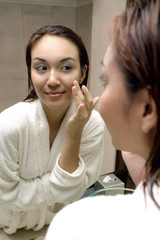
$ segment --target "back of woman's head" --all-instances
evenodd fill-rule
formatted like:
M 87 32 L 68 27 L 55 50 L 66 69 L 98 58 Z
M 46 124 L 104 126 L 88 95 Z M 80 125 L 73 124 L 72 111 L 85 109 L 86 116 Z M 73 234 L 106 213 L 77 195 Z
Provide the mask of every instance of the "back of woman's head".
M 112 42 L 115 49 L 117 61 L 120 67 L 125 75 L 125 83 L 127 88 L 131 94 L 133 94 L 143 88 L 146 88 L 156 103 L 158 119 L 157 120 L 156 133 L 151 153 L 146 164 L 146 182 L 151 188 L 151 196 L 153 196 L 152 191 L 153 182 L 157 182 L 157 179 L 160 178 L 160 0 L 135 0 L 133 1 L 129 1 L 124 14 L 116 18 L 113 24 L 111 34 Z
M 29 94 L 25 100 L 33 99 L 37 98 L 37 95 L 34 89 L 31 78 L 31 54 L 32 48 L 43 36 L 48 35 L 57 36 L 65 38 L 73 42 L 77 47 L 79 52 L 79 55 L 81 70 L 83 70 L 86 64 L 87 68 L 87 69 L 85 77 L 81 85 L 87 85 L 89 68 L 89 60 L 87 52 L 83 42 L 80 36 L 70 29 L 66 27 L 58 25 L 57 26 L 53 26 L 49 25 L 50 26 L 46 26 L 42 27 L 32 34 L 32 35 L 27 45 L 26 50 L 26 61 L 28 72 L 28 82 Z

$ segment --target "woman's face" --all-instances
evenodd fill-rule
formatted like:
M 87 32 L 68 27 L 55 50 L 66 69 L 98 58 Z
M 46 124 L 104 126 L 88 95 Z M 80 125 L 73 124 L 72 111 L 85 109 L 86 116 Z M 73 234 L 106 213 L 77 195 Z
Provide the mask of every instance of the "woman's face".
M 99 109 L 100 113 L 103 118 L 112 137 L 112 141 L 114 146 L 118 149 L 122 150 L 131 150 L 129 146 L 133 146 L 134 133 L 136 125 L 136 116 L 134 116 L 134 105 L 135 105 L 134 101 L 128 93 L 126 88 L 124 84 L 125 82 L 123 73 L 120 70 L 116 61 L 112 46 L 110 45 L 104 57 L 102 65 L 102 69 L 103 79 L 105 87 L 104 91 L 100 99 L 99 105 Z
M 31 78 L 36 92 L 39 99 L 41 100 L 44 110 L 47 108 L 52 110 L 58 109 L 58 110 L 62 109 L 66 110 L 70 104 L 72 99 L 72 84 L 74 80 L 77 80 L 79 83 L 83 81 L 85 73 L 82 74 L 80 65 L 79 52 L 77 46 L 73 43 L 65 38 L 56 36 L 46 35 L 39 40 L 33 47 L 31 53 Z

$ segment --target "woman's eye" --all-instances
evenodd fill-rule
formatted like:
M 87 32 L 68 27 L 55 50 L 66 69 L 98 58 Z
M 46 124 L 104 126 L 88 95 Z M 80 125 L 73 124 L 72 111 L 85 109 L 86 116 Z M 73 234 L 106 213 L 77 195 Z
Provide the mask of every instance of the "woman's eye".
M 66 71 L 68 71 L 72 69 L 72 67 L 70 66 L 65 66 L 61 67 L 61 70 Z
M 107 81 L 105 80 L 103 75 L 102 74 L 99 78 L 100 81 L 104 87 L 107 85 Z
M 47 67 L 45 66 L 37 66 L 36 69 L 38 71 L 46 71 L 47 69 Z

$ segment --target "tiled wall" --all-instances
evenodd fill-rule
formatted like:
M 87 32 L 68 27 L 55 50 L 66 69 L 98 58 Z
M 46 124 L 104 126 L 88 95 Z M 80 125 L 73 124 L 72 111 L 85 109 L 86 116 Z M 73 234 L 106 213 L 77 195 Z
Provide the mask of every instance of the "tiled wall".
M 51 24 L 55 25 L 58 24 L 66 26 L 79 33 L 84 41 L 90 55 L 91 28 L 92 14 L 92 4 L 85 5 L 77 8 L 71 7 L 64 7 L 37 5 L 31 4 L 9 3 L 5 2 L 0 2 L 0 112 L 4 109 L 25 98 L 27 94 L 27 78 L 25 62 L 25 47 L 28 40 L 31 34 L 42 25 L 46 25 Z

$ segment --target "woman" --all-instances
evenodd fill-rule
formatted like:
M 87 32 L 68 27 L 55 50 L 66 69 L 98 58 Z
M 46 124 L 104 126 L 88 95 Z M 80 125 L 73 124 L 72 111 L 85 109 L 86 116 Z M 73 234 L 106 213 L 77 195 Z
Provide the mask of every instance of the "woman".
M 160 27 L 160 0 L 150 1 L 141 1 L 132 1 L 133 3 L 128 6 L 124 14 L 116 18 L 113 24 L 111 35 L 111 43 L 104 57 L 102 64 L 103 81 L 105 88 L 104 92 L 101 97 L 99 105 L 99 110 L 111 134 L 113 144 L 117 149 L 135 153 L 145 159 L 145 178 L 137 187 L 133 194 L 112 196 L 99 196 L 90 198 L 86 198 L 70 205 L 59 212 L 51 224 L 46 236 L 46 240 L 56 240 L 109 239 L 115 240 L 120 239 L 151 239 L 158 240 L 160 236 L 160 230 L 159 226 L 160 218 L 160 138 L 159 134 L 160 130 Z
M 143 180 L 145 179 L 145 168 L 146 160 L 144 158 L 137 154 L 130 152 L 122 151 L 122 156 L 125 163 L 132 179 L 136 186 Z
M 1 166 L 0 171 L 0 227 L 9 234 L 16 232 L 16 230 L 22 228 L 38 230 L 42 228 L 45 224 L 49 224 L 55 213 L 61 209 L 65 204 L 72 202 L 78 199 L 83 195 L 84 191 L 96 181 L 100 173 L 103 156 L 103 140 L 104 124 L 98 112 L 93 109 L 99 98 L 95 96 L 94 100 L 86 87 L 89 67 L 88 56 L 81 38 L 71 30 L 62 26 L 44 26 L 33 34 L 30 39 L 26 49 L 26 61 L 28 69 L 28 80 L 30 92 L 25 101 L 17 104 L 2 112 L 0 116 L 0 162 Z

